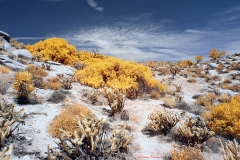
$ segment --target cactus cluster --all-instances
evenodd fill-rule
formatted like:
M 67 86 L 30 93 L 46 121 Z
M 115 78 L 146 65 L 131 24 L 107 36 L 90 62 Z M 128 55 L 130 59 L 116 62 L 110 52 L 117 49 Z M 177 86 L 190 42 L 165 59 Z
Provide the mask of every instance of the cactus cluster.
M 188 118 L 186 120 L 180 121 L 180 127 L 176 130 L 178 130 L 177 138 L 183 142 L 187 143 L 187 145 L 200 147 L 204 145 L 206 140 L 207 140 L 216 134 L 212 131 L 209 131 L 206 124 L 202 118 L 201 117 L 197 117 L 195 120 L 192 116 L 188 115 L 187 114 Z
M 228 143 L 225 143 L 225 146 L 223 145 L 221 140 L 220 139 L 221 146 L 222 148 L 220 150 L 223 156 L 224 160 L 240 160 L 240 147 L 236 141 L 235 138 L 232 143 L 232 141 L 228 141 Z
M 76 129 L 73 133 L 65 131 L 61 129 L 62 133 L 58 140 L 60 140 L 59 147 L 61 148 L 55 149 L 50 149 L 50 147 L 48 144 L 48 159 L 50 160 L 58 158 L 69 159 L 77 159 L 79 158 L 90 159 L 101 158 L 99 157 L 107 158 L 109 155 L 109 153 L 114 153 L 121 149 L 128 149 L 128 146 L 133 137 L 134 136 L 130 135 L 125 131 L 126 125 L 119 131 L 113 130 L 112 135 L 108 143 L 105 143 L 106 139 L 106 134 L 104 130 L 104 127 L 107 120 L 102 120 L 104 119 L 98 120 L 82 115 L 85 119 L 81 120 L 76 116 L 77 124 Z
M 159 133 L 164 133 L 165 136 L 168 132 L 169 132 L 171 128 L 175 126 L 179 120 L 179 115 L 177 114 L 173 114 L 168 111 L 165 108 L 164 112 L 160 111 L 161 110 L 156 110 L 149 115 L 148 118 L 150 121 L 148 125 L 154 132 Z

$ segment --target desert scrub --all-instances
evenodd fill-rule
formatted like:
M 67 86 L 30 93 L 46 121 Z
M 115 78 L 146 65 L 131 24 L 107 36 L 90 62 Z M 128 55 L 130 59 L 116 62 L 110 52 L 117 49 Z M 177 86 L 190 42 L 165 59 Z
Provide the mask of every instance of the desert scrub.
M 24 72 L 18 72 L 15 76 L 15 82 L 13 82 L 12 86 L 16 91 L 16 95 L 18 102 L 18 103 L 22 104 L 26 104 L 30 102 L 29 96 L 31 92 L 35 89 L 33 84 L 32 83 L 32 74 L 26 71 L 22 71 Z
M 100 88 L 105 86 L 110 87 L 116 87 L 125 92 L 127 88 L 131 88 L 132 87 L 136 89 L 138 89 L 139 85 L 138 80 L 141 79 L 145 80 L 147 85 L 152 88 L 155 88 L 163 92 L 167 90 L 167 87 L 155 79 L 152 78 L 152 73 L 149 67 L 140 64 L 135 62 L 127 61 L 122 60 L 118 58 L 105 56 L 103 59 L 96 58 L 92 58 L 85 60 L 86 68 L 83 69 L 76 72 L 76 76 L 82 84 L 90 86 L 94 88 Z
M 187 80 L 187 82 L 192 83 L 196 83 L 196 79 L 192 78 L 191 78 Z
M 4 66 L 0 66 L 0 73 L 6 74 L 4 73 L 9 73 L 10 69 L 8 67 Z
M 42 60 L 51 60 L 62 63 L 67 65 L 71 65 L 73 62 L 78 61 L 76 47 L 68 43 L 65 39 L 53 37 L 53 38 L 46 39 L 46 40 L 38 42 L 33 45 L 26 45 L 25 48 L 29 50 L 29 51 L 34 57 L 37 53 L 38 54 L 41 56 Z
M 158 100 L 156 99 L 159 99 L 161 97 L 160 93 L 157 91 L 153 90 L 150 95 L 150 98 Z
M 0 89 L 0 93 L 4 95 L 5 94 L 6 94 L 8 89 L 11 85 L 10 84 L 10 78 L 12 78 L 8 75 L 4 75 L 6 76 L 0 76 L 0 87 L 1 85 Z
M 162 98 L 163 103 L 164 101 L 164 106 L 171 108 L 174 108 L 176 104 L 174 100 L 170 98 L 165 97 L 167 98 Z
M 54 103 L 58 103 L 62 101 L 66 98 L 66 95 L 70 92 L 66 91 L 60 90 L 59 91 L 55 91 L 53 92 L 48 100 L 50 102 Z
M 222 103 L 223 102 L 229 102 L 230 98 L 230 96 L 226 94 L 222 94 L 218 97 L 218 101 Z
M 193 61 L 189 60 L 185 60 L 181 62 L 180 61 L 180 66 L 185 67 L 189 67 L 193 65 L 195 63 Z
M 73 104 L 75 105 L 70 105 L 62 109 L 61 113 L 55 117 L 48 127 L 48 131 L 52 136 L 53 137 L 59 137 L 61 134 L 60 128 L 66 131 L 73 132 L 78 129 L 75 127 L 77 126 L 77 122 L 75 119 L 77 115 L 81 119 L 85 118 L 80 114 L 83 114 L 87 116 L 94 117 L 94 115 L 90 109 L 81 105 L 77 104 Z
M 28 72 L 32 74 L 34 78 L 39 78 L 44 77 L 48 75 L 48 72 L 44 69 L 41 67 L 34 65 L 30 64 L 32 65 L 28 65 L 26 69 Z
M 240 116 L 239 118 L 240 112 L 240 95 L 236 95 L 236 96 L 231 98 L 229 102 L 222 103 L 214 107 L 211 111 L 211 112 L 203 114 L 203 117 L 209 120 L 208 127 L 212 130 L 219 134 L 220 134 L 233 138 L 239 139 L 240 137 Z
M 49 78 L 47 81 L 43 81 L 41 84 L 41 87 L 44 89 L 50 89 L 57 90 L 61 89 L 62 85 L 62 83 L 58 77 L 51 77 L 53 78 Z
M 195 56 L 196 63 L 200 63 L 198 62 L 202 61 L 202 58 L 203 60 L 204 56 Z
M 179 150 L 177 148 L 173 148 L 175 149 L 171 152 L 172 160 L 204 160 L 201 150 L 201 149 L 194 147 L 185 146 L 183 147 Z
M 224 55 L 226 55 L 226 51 L 223 50 L 222 52 L 217 51 L 217 50 L 215 47 L 214 49 L 210 51 L 209 58 L 213 58 L 211 59 L 216 60 L 218 59 Z
M 169 132 L 172 127 L 174 127 L 179 120 L 179 115 L 175 113 L 175 114 L 172 113 L 166 110 L 162 111 L 158 110 L 153 111 L 155 112 L 150 113 L 150 116 L 149 114 L 148 118 L 150 121 L 147 127 L 142 131 L 146 130 L 144 131 L 148 130 L 154 134 L 159 134 L 163 133 L 165 135 Z

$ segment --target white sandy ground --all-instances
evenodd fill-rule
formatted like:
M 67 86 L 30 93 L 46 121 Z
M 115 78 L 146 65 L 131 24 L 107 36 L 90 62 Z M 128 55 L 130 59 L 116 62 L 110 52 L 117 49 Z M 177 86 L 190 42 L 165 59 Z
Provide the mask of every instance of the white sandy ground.
M 47 127 L 49 124 L 65 105 L 70 104 L 81 104 L 89 107 L 98 118 L 107 118 L 107 115 L 103 113 L 102 108 L 111 109 L 106 105 L 89 105 L 82 100 L 82 93 L 84 89 L 91 90 L 92 88 L 81 85 L 74 82 L 73 87 L 70 91 L 71 93 L 64 102 L 57 104 L 48 103 L 47 100 L 53 91 L 49 90 L 36 89 L 35 91 L 38 97 L 42 98 L 43 104 L 18 106 L 14 109 L 18 110 L 23 107 L 25 112 L 28 116 L 25 120 L 25 125 L 19 127 L 19 130 L 13 133 L 25 136 L 29 140 L 33 140 L 31 145 L 22 146 L 29 152 L 39 152 L 41 157 L 46 156 L 47 150 L 47 144 L 51 144 L 51 147 L 55 147 L 54 139 L 47 132 Z M 131 134 L 134 134 L 134 138 L 130 147 L 130 151 L 136 159 L 144 159 L 151 160 L 162 159 L 162 156 L 169 155 L 172 150 L 175 143 L 171 138 L 171 136 L 164 136 L 162 135 L 150 137 L 142 133 L 142 129 L 148 124 L 148 115 L 157 108 L 162 110 L 165 108 L 161 105 L 164 103 L 160 100 L 142 100 L 138 99 L 136 100 L 126 100 L 124 109 L 128 111 L 130 116 L 130 121 L 127 122 L 131 129 Z M 193 102 L 192 96 L 196 94 L 203 94 L 203 89 L 207 89 L 211 86 L 205 82 L 200 78 L 196 78 L 198 83 L 188 83 L 186 78 L 178 76 L 172 82 L 178 85 L 182 84 L 182 94 L 184 95 L 184 99 L 188 104 L 192 104 Z M 18 157 L 12 153 L 10 160 L 39 160 L 35 155 L 27 155 L 22 157 Z M 204 153 L 205 158 L 209 160 L 222 160 L 222 155 L 220 153 Z M 14 97 L 14 92 L 12 88 L 9 88 L 8 93 L 2 97 L 10 103 L 14 103 L 13 99 Z M 118 120 L 110 123 L 116 125 L 125 124 L 125 122 Z M 156 76 L 158 80 L 166 79 L 170 76 Z M 219 89 L 222 93 L 227 92 L 231 92 L 231 94 L 237 94 L 227 90 Z M 183 111 L 176 109 L 170 109 L 178 114 Z M 56 75 L 56 67 L 53 75 Z

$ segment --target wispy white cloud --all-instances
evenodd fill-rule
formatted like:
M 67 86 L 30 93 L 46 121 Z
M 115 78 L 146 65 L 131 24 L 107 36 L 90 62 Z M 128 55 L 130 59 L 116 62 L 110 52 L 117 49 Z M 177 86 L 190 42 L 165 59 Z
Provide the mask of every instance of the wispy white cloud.
M 99 7 L 97 3 L 93 0 L 87 0 L 87 3 L 92 7 L 97 10 L 101 12 L 103 12 L 104 8 L 103 7 Z

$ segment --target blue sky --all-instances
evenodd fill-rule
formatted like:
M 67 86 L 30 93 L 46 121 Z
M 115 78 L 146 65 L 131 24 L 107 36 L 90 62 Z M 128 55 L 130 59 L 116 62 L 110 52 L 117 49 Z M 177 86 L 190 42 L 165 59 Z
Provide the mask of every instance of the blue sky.
M 228 54 L 240 53 L 240 0 L 140 0 L 0 0 L 0 30 L 4 31 L 17 40 L 26 44 L 28 43 L 32 44 L 40 40 L 51 37 L 62 37 L 68 40 L 68 42 L 76 46 L 78 50 L 85 50 L 90 51 L 98 48 L 103 54 L 110 55 L 129 60 L 139 61 L 148 60 L 173 61 L 188 59 L 194 59 L 194 55 L 203 55 L 207 57 L 211 49 L 216 48 L 221 51 L 226 50 Z

